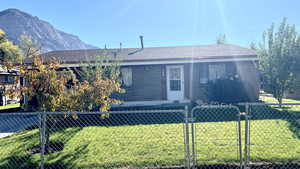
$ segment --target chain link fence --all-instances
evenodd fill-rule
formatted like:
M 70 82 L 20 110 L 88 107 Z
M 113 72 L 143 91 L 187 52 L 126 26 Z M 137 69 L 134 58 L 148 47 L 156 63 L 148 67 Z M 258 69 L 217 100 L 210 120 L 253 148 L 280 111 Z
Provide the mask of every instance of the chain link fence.
M 296 169 L 300 168 L 300 104 L 289 104 L 253 103 L 242 103 L 237 106 L 227 105 L 204 105 L 195 107 L 192 111 L 192 117 L 191 122 L 194 132 L 193 136 L 194 141 L 192 147 L 193 168 L 235 168 L 248 169 L 252 168 L 273 169 Z
M 148 110 L 112 111 L 107 113 L 93 112 L 57 112 L 0 114 L 1 128 L 1 134 L 12 132 L 0 138 L 0 168 L 53 168 L 57 169 L 78 168 L 143 168 L 150 167 L 154 168 L 175 166 L 183 168 L 185 163 L 185 125 L 184 120 L 188 110 L 184 109 L 162 110 Z
M 230 168 L 239 168 L 242 164 L 242 159 L 241 128 L 241 121 L 240 117 L 241 113 L 237 107 L 229 105 L 230 106 L 222 105 L 201 105 L 193 108 L 192 113 L 192 118 L 194 126 L 194 145 L 193 150 L 194 162 L 193 166 L 198 166 L 210 168 L 221 168 L 230 166 Z M 226 164 L 223 166 L 221 165 Z
M 244 169 L 248 168 L 279 169 L 300 169 L 300 104 L 286 104 L 244 103 L 236 106 L 230 105 L 203 105 L 188 109 L 183 107 L 176 109 L 150 109 L 146 110 L 136 109 L 113 111 L 107 113 L 93 112 L 54 112 L 32 113 L 25 112 L 15 113 L 0 113 L 0 168 L 8 169 L 15 168 L 51 168 L 56 169 L 79 168 L 173 168 L 201 168 Z
M 257 166 L 260 167 L 268 166 L 270 168 L 300 168 L 300 104 L 293 104 L 289 103 L 278 105 L 280 104 L 264 103 L 249 103 L 247 104 L 243 104 L 246 113 L 245 118 L 245 166 L 249 168 Z
M 39 118 L 37 113 L 1 113 L 0 116 L 0 169 L 25 168 L 38 168 L 40 161 L 40 154 L 34 154 L 31 149 L 32 147 L 40 144 L 39 125 Z

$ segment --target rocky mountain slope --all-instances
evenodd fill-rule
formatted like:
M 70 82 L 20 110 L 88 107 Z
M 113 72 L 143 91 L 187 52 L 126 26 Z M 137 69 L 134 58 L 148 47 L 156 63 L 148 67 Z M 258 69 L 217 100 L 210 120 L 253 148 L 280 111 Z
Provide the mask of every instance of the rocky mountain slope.
M 16 44 L 19 44 L 20 35 L 25 34 L 29 36 L 43 47 L 43 50 L 48 51 L 57 50 L 80 49 L 86 49 L 95 48 L 94 46 L 87 44 L 82 41 L 76 36 L 56 29 L 52 25 L 45 21 L 41 20 L 37 17 L 24 12 L 17 9 L 7 9 L 0 12 L 0 29 L 3 29 L 6 33 L 7 37 L 11 40 Z

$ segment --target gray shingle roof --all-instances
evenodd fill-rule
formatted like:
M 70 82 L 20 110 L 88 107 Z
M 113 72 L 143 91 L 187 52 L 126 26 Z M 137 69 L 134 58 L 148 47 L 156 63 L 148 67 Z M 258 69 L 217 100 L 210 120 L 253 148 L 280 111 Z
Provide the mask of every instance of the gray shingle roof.
M 117 58 L 124 62 L 143 61 L 151 61 L 170 60 L 193 59 L 218 59 L 243 58 L 247 57 L 256 58 L 257 56 L 255 51 L 253 50 L 235 45 L 227 44 L 221 44 L 219 45 L 216 44 L 212 45 L 187 46 L 165 47 L 154 47 L 141 49 L 139 48 L 133 48 L 113 49 L 99 49 L 77 50 L 73 50 L 53 51 L 43 54 L 43 57 L 46 62 L 50 58 L 56 57 L 64 63 L 78 63 L 88 61 L 95 61 L 96 57 L 100 55 L 107 55 L 110 59 Z

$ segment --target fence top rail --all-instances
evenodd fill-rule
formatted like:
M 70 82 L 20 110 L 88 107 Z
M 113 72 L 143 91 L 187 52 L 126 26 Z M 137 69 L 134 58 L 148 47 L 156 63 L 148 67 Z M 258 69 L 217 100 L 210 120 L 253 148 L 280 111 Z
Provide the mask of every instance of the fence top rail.
M 215 105 L 204 104 L 194 107 L 197 108 L 236 108 L 236 106 L 232 105 L 225 105 L 219 104 L 221 105 Z
M 0 116 L 4 116 L 11 115 L 9 116 L 14 115 L 24 115 L 22 116 L 27 115 L 25 116 L 34 115 L 38 115 L 41 113 L 37 112 L 7 112 L 5 113 L 0 113 Z
M 226 108 L 230 108 L 235 110 L 239 113 L 237 114 L 241 114 L 240 110 L 237 106 L 233 105 L 210 105 L 205 104 L 201 105 L 194 107 L 191 111 L 193 115 L 193 112 L 197 109 L 208 109 L 213 108 L 211 109 Z
M 0 117 L 2 115 L 38 115 L 43 114 L 52 115 L 56 115 L 73 114 L 109 114 L 131 114 L 148 113 L 175 113 L 175 112 L 179 113 L 183 113 L 187 110 L 181 109 L 172 109 L 168 110 L 123 110 L 117 111 L 99 112 L 63 112 L 18 112 L 4 113 L 0 113 Z
M 263 103 L 253 102 L 250 102 L 246 103 L 239 103 L 237 104 L 241 106 L 250 105 L 255 105 L 259 106 L 268 105 L 276 105 L 281 106 L 279 105 L 284 106 L 291 106 L 296 105 L 294 106 L 299 105 L 300 107 L 300 102 L 298 103 L 281 103 L 283 104 L 275 103 L 271 103 L 267 102 Z

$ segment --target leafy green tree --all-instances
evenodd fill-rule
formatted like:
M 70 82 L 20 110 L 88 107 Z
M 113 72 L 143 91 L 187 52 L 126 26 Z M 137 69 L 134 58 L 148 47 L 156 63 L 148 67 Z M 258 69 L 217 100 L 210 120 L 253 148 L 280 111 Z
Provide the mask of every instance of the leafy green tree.
M 111 64 L 104 66 L 105 65 L 103 61 L 96 62 L 96 65 L 90 65 L 86 68 L 88 72 L 83 70 L 83 74 L 89 74 L 80 80 L 75 75 L 74 70 L 62 68 L 60 64 L 60 60 L 54 58 L 49 61 L 45 62 L 41 56 L 41 48 L 27 37 L 23 37 L 24 42 L 20 44 L 24 44 L 20 47 L 22 48 L 24 57 L 28 58 L 32 60 L 31 64 L 23 64 L 19 66 L 21 76 L 26 79 L 25 85 L 20 88 L 23 95 L 26 96 L 26 101 L 22 108 L 27 110 L 43 112 L 53 112 L 58 111 L 63 112 L 78 111 L 82 112 L 86 111 L 97 110 L 103 112 L 107 112 L 110 108 L 111 103 L 118 104 L 122 101 L 110 97 L 114 93 L 122 93 L 124 92 L 118 79 L 118 70 L 117 65 Z M 53 126 L 59 121 L 65 119 L 58 118 L 54 116 L 51 116 L 51 120 L 43 119 L 42 123 L 47 125 L 47 129 L 51 128 Z M 47 152 L 50 142 L 50 130 L 45 131 L 46 137 L 46 150 Z
M 98 56 L 95 56 L 95 61 L 91 61 L 87 60 L 83 63 L 80 64 L 80 68 L 75 68 L 74 70 L 78 76 L 78 80 L 83 82 L 84 81 L 93 82 L 96 78 L 96 76 L 97 72 L 101 72 L 103 78 L 108 79 L 118 79 L 120 72 L 119 65 L 120 61 L 116 60 L 111 62 L 107 56 L 107 52 L 105 51 L 100 53 L 99 54 Z
M 295 88 L 296 72 L 297 67 L 299 67 L 300 49 L 300 38 L 296 30 L 294 25 L 287 24 L 287 20 L 285 17 L 276 32 L 275 27 L 273 23 L 270 28 L 266 31 L 263 34 L 262 42 L 259 44 L 258 51 L 257 49 L 260 62 L 259 66 L 262 73 L 263 79 L 264 89 L 272 94 L 278 101 L 281 105 L 284 93 Z
M 10 71 L 14 68 L 13 64 L 15 63 L 19 63 L 22 59 L 22 57 L 20 49 L 10 41 L 7 38 L 4 31 L 0 29 L 0 65 L 1 69 L 7 72 L 12 72 Z M 0 98 L 2 98 L 2 96 L 7 96 L 11 98 L 14 98 L 13 92 L 12 91 L 16 88 L 18 84 L 16 83 L 6 83 L 4 82 L 0 84 Z M 18 81 L 18 77 L 16 76 L 10 76 L 10 78 L 13 78 L 13 81 Z
M 23 107 L 27 110 L 46 112 L 56 112 L 54 111 L 68 112 L 72 111 L 81 112 L 94 110 L 95 106 L 99 111 L 104 112 L 109 111 L 111 103 L 119 104 L 122 101 L 110 97 L 115 92 L 120 93 L 124 92 L 116 76 L 111 76 L 111 78 L 105 77 L 101 69 L 95 70 L 95 78 L 90 82 L 86 80 L 82 81 L 77 80 L 74 75 L 70 70 L 61 70 L 59 60 L 54 59 L 45 64 L 39 55 L 38 55 L 33 57 L 33 63 L 29 66 L 24 64 L 21 68 L 21 74 L 26 80 L 26 85 L 21 88 L 22 93 L 25 94 L 28 101 Z M 52 116 L 52 119 L 48 122 L 43 122 L 48 126 L 47 129 L 52 128 L 51 126 L 55 125 L 59 120 L 64 120 Z M 50 131 L 45 131 L 46 137 L 46 152 L 50 144 Z M 68 87 L 67 82 L 71 80 L 74 84 Z
M 116 91 L 110 91 L 111 94 L 116 93 L 114 92 L 120 93 L 124 93 L 125 91 L 126 90 L 120 88 L 121 83 L 119 79 L 120 70 L 119 69 L 119 61 L 112 61 L 108 59 L 105 51 L 100 53 L 99 54 L 99 55 L 95 57 L 95 61 L 85 61 L 85 63 L 81 63 L 81 66 L 78 68 L 74 68 L 73 70 L 76 75 L 78 82 L 84 83 L 88 83 L 92 86 L 96 85 L 95 82 L 104 80 L 105 81 L 110 81 L 111 83 L 112 84 L 106 83 L 113 86 L 106 86 L 106 88 L 110 88 Z M 83 106 L 79 109 L 83 109 L 87 111 L 95 110 L 102 106 L 94 98 L 90 97 L 86 98 L 85 96 L 85 99 L 79 99 L 78 102 L 80 102 L 84 101 L 85 102 L 79 105 Z M 116 103 L 120 103 L 118 100 L 114 99 L 108 99 L 109 102 Z M 85 93 L 89 96 L 94 96 L 91 92 L 89 95 L 89 91 L 85 91 Z M 84 89 L 91 90 L 84 87 L 82 88 Z M 111 106 L 108 103 L 107 106 Z M 104 102 L 104 100 L 101 101 Z
M 10 63 L 11 65 L 11 62 L 19 62 L 23 59 L 22 56 L 21 52 L 18 46 L 14 45 L 11 41 L 10 42 L 7 38 L 4 31 L 0 29 L 0 59 L 1 65 Z

